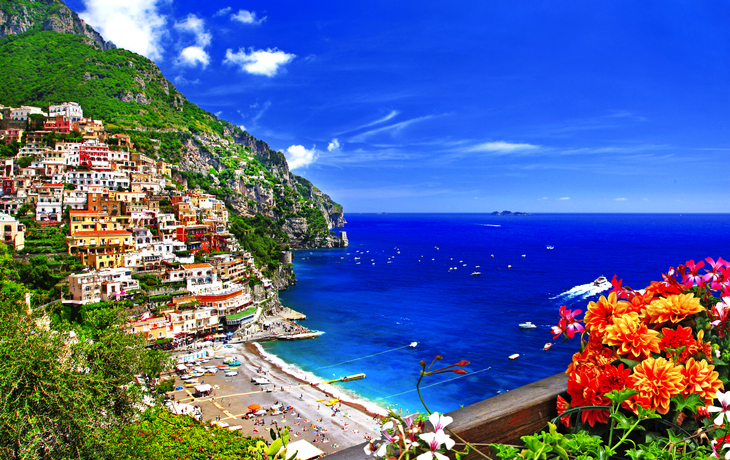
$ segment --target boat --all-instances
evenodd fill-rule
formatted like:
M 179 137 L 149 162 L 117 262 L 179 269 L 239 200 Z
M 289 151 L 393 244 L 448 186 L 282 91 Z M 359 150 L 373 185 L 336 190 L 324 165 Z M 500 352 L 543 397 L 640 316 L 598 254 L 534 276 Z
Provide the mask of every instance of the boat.
M 473 272 L 470 274 L 473 276 L 477 276 L 481 275 L 481 273 L 477 271 Z
M 550 249 L 548 250 L 554 249 L 554 246 L 546 246 L 546 249 Z
M 518 326 L 523 329 L 529 329 L 536 328 L 536 325 L 530 322 L 531 321 L 526 321 L 528 322 L 518 324 L 520 325 Z
M 414 348 L 418 345 L 418 342 L 414 341 L 409 344 L 409 347 Z
M 520 355 L 516 353 L 514 354 L 513 354 L 508 357 L 510 360 L 514 360 L 518 358 Z
M 605 276 L 601 276 L 597 278 L 593 283 L 594 286 L 599 286 L 608 282 L 607 278 Z
M 553 344 L 548 342 L 549 343 L 545 343 L 544 347 L 543 345 L 543 350 L 547 350 L 551 348 Z

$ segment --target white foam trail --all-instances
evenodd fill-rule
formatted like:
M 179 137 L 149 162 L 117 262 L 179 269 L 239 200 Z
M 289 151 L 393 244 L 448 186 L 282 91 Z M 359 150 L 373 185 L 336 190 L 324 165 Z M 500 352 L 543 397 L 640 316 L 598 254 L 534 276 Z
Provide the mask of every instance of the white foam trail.
M 493 227 L 501 227 L 501 225 L 493 224 L 480 224 L 478 225 Z
M 254 345 L 265 360 L 278 367 L 287 374 L 299 379 L 309 382 L 318 382 L 330 379 L 318 376 L 299 367 L 286 362 L 277 356 L 264 350 L 264 348 L 258 343 L 254 343 Z M 366 408 L 369 412 L 385 416 L 387 412 L 384 408 L 352 391 L 340 388 L 331 384 L 321 384 L 316 386 L 336 398 L 345 401 L 361 405 Z
M 607 279 L 597 284 L 594 282 L 576 286 L 567 291 L 550 298 L 553 299 L 562 299 L 566 300 L 570 299 L 579 298 L 586 299 L 612 288 L 611 284 Z

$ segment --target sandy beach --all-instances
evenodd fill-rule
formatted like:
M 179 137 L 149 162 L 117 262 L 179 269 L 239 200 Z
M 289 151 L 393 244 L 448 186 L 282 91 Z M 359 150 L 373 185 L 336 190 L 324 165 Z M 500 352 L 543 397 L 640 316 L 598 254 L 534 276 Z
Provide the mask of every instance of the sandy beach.
M 371 437 L 378 437 L 377 414 L 367 412 L 363 406 L 345 401 L 330 406 L 326 405 L 333 397 L 311 382 L 306 382 L 284 372 L 280 367 L 267 361 L 260 353 L 256 345 L 252 343 L 232 343 L 232 347 L 215 349 L 215 358 L 200 366 L 221 365 L 225 357 L 233 357 L 242 362 L 236 377 L 225 377 L 223 372 L 198 378 L 200 383 L 210 384 L 213 389 L 208 397 L 195 397 L 194 388 L 184 388 L 185 382 L 176 375 L 175 384 L 185 389 L 171 392 L 175 401 L 201 407 L 203 422 L 219 420 L 233 426 L 240 426 L 243 435 L 263 437 L 270 442 L 269 429 L 277 425 L 281 428 L 289 427 L 291 441 L 305 439 L 328 454 L 363 442 Z M 245 415 L 251 411 L 247 407 L 255 403 L 267 410 L 267 415 L 249 418 Z M 272 415 L 271 407 L 278 404 L 284 408 L 291 406 L 286 412 Z M 271 384 L 259 385 L 253 382 L 255 378 L 268 380 Z

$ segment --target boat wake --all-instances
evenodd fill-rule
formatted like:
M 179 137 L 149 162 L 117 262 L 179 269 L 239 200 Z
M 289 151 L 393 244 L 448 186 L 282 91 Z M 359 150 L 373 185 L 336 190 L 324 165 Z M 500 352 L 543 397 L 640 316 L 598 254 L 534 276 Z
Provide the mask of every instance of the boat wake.
M 493 224 L 479 224 L 483 226 L 496 227 L 501 227 L 501 225 Z
M 558 299 L 564 300 L 575 299 L 588 299 L 588 298 L 599 294 L 612 288 L 611 283 L 604 277 L 600 277 L 593 282 L 582 285 L 575 286 L 569 290 L 550 298 L 551 300 Z

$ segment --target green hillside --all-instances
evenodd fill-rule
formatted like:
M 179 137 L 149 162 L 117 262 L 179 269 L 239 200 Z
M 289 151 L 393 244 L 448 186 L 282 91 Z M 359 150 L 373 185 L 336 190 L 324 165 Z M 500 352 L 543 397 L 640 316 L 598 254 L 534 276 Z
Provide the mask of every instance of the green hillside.
M 142 56 L 120 49 L 101 52 L 84 36 L 57 33 L 49 31 L 34 31 L 22 35 L 6 37 L 0 44 L 0 78 L 4 83 L 0 88 L 0 101 L 7 105 L 25 104 L 46 107 L 50 104 L 66 101 L 77 101 L 84 107 L 85 115 L 104 120 L 113 127 L 158 129 L 195 130 L 222 132 L 222 123 L 212 115 L 192 104 L 165 79 L 155 64 Z

